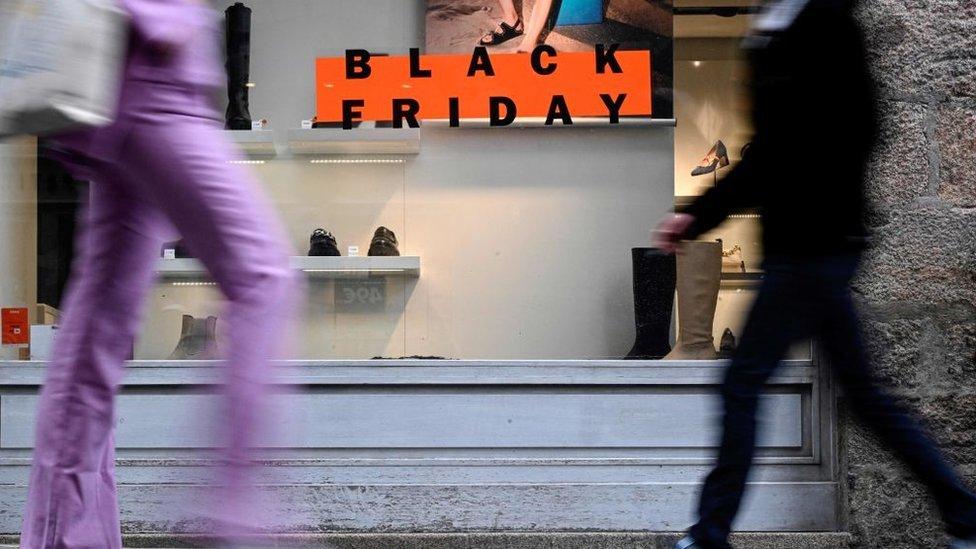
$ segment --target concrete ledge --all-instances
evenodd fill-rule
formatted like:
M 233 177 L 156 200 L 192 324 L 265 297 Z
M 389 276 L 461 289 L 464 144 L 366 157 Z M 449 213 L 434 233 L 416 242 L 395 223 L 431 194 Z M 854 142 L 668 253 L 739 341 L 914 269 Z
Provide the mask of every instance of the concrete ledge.
M 673 533 L 621 533 L 436 533 L 400 534 L 330 534 L 288 535 L 277 537 L 269 547 L 292 548 L 365 549 L 670 549 L 681 535 Z M 740 533 L 733 536 L 732 543 L 738 549 L 849 549 L 851 536 L 846 533 Z M 211 547 L 206 538 L 197 536 L 171 536 L 152 534 L 131 534 L 125 536 L 125 546 L 133 548 L 184 547 Z M 0 543 L 17 543 L 16 536 L 0 536 Z

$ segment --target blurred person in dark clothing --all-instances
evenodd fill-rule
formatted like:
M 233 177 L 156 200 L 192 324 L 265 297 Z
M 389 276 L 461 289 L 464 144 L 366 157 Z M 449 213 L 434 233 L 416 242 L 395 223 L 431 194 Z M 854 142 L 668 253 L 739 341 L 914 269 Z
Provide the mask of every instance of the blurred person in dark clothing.
M 152 286 L 162 243 L 180 233 L 192 254 L 202 261 L 228 302 L 223 314 L 226 367 L 225 400 L 220 421 L 222 453 L 209 513 L 219 539 L 232 543 L 260 531 L 268 521 L 265 503 L 255 490 L 253 449 L 269 429 L 268 359 L 277 349 L 294 290 L 294 276 L 288 264 L 289 248 L 285 230 L 254 177 L 239 164 L 240 156 L 226 136 L 211 98 L 215 87 L 224 80 L 216 49 L 220 20 L 205 0 L 120 0 L 131 27 L 117 118 L 112 125 L 59 136 L 53 140 L 60 157 L 79 178 L 91 181 L 91 195 L 80 224 L 64 316 L 40 398 L 36 434 L 21 541 L 22 548 L 122 548 L 114 466 L 115 399 L 137 331 L 144 299 Z
M 765 276 L 721 389 L 724 404 L 723 431 L 717 464 L 705 481 L 700 498 L 698 521 L 676 548 L 724 549 L 744 492 L 755 449 L 757 404 L 761 390 L 792 342 L 807 337 L 818 338 L 853 410 L 920 479 L 935 498 L 956 548 L 976 547 L 976 495 L 969 491 L 916 420 L 874 381 L 860 335 L 860 329 L 849 287 L 867 240 L 863 176 L 878 130 L 876 99 L 861 31 L 852 13 L 854 0 L 782 0 L 769 3 L 756 18 L 753 31 L 744 43 L 752 64 L 753 144 L 740 163 L 727 176 L 683 211 L 663 221 L 655 233 L 659 248 L 681 252 L 680 240 L 692 240 L 721 223 L 735 208 L 757 207 L 762 217 Z

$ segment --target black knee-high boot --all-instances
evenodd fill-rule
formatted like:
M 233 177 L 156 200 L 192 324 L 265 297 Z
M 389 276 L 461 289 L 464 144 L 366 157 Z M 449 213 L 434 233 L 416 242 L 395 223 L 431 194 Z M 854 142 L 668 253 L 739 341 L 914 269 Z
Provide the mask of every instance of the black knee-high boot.
M 669 339 L 676 281 L 676 262 L 674 254 L 667 254 L 656 248 L 632 248 L 636 341 L 626 359 L 660 359 L 671 350 Z
M 251 116 L 249 112 L 248 93 L 250 50 L 251 10 L 242 3 L 238 2 L 226 9 L 226 68 L 228 80 L 228 105 L 225 116 L 227 129 L 236 130 L 251 130 Z

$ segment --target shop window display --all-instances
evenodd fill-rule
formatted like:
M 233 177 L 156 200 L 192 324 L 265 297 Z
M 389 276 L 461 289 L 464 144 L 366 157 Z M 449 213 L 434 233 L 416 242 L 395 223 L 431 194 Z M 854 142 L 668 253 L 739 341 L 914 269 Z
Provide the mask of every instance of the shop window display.
M 293 92 L 310 80 L 314 57 L 342 52 L 324 36 L 319 44 L 301 45 L 302 9 L 272 2 L 224 2 L 227 90 L 222 90 L 227 132 L 244 153 L 239 161 L 255 172 L 287 222 L 295 270 L 304 273 L 306 297 L 299 326 L 291 335 L 297 358 L 309 360 L 432 357 L 448 359 L 628 359 L 712 360 L 727 356 L 734 347 L 762 267 L 756 212 L 742 211 L 676 258 L 649 248 L 649 230 L 673 205 L 679 208 L 723 176 L 747 151 L 750 129 L 739 84 L 744 76 L 735 31 L 690 32 L 677 16 L 672 38 L 670 2 L 595 2 L 525 2 L 512 24 L 509 1 L 471 0 L 472 10 L 451 9 L 432 1 L 427 12 L 427 53 L 469 52 L 479 41 L 494 53 L 519 51 L 529 24 L 532 44 L 547 44 L 559 51 L 589 51 L 595 44 L 613 40 L 625 48 L 650 47 L 654 54 L 654 118 L 677 118 L 677 126 L 492 129 L 461 129 L 425 124 L 421 129 L 393 128 L 388 120 L 358 122 L 352 131 L 314 117 L 314 100 Z M 219 355 L 221 331 L 220 298 L 201 267 L 177 241 L 160 250 L 159 279 L 146 306 L 144 329 L 132 347 L 135 359 L 210 359 Z M 281 66 L 279 52 L 304 50 L 295 65 L 301 68 Z M 745 13 L 728 19 L 740 30 Z M 375 51 L 399 51 L 395 44 L 384 44 Z
M 751 19 L 757 8 L 754 2 L 743 1 L 716 8 L 678 2 L 675 11 L 675 115 L 678 122 L 675 132 L 675 207 L 679 210 L 716 183 L 748 153 L 752 132 L 748 89 L 744 88 L 748 80 L 748 65 L 743 55 L 741 41 L 748 31 Z M 734 347 L 762 275 L 762 252 L 758 211 L 742 210 L 731 215 L 721 226 L 701 236 L 699 240 L 715 242 L 713 256 L 720 256 L 720 267 L 714 258 L 711 264 L 712 276 L 719 280 L 712 335 L 719 356 L 726 357 Z M 810 343 L 795 345 L 790 355 L 796 358 L 810 358 Z

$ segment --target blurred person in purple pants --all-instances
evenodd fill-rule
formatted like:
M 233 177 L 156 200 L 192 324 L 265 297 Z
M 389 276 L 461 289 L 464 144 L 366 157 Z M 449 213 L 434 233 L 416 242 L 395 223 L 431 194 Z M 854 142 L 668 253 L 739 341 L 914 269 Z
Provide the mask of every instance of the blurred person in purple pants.
M 251 448 L 258 442 L 267 410 L 268 358 L 274 353 L 293 290 L 284 230 L 252 176 L 238 165 L 229 162 L 239 156 L 222 133 L 220 120 L 210 98 L 223 77 L 216 56 L 218 18 L 202 0 L 121 0 L 131 19 L 131 33 L 117 119 L 111 126 L 58 137 L 55 145 L 74 173 L 92 182 L 89 204 L 83 216 L 60 334 L 40 400 L 35 448 L 21 542 L 24 548 L 120 548 L 121 539 L 114 473 L 114 401 L 138 327 L 144 299 L 153 282 L 162 243 L 178 231 L 192 253 L 204 263 L 227 300 L 224 318 L 226 374 L 224 414 L 218 421 L 223 434 L 224 460 L 217 481 L 222 490 L 221 514 L 238 524 L 218 520 L 218 537 L 228 540 L 258 524 L 249 508 Z

